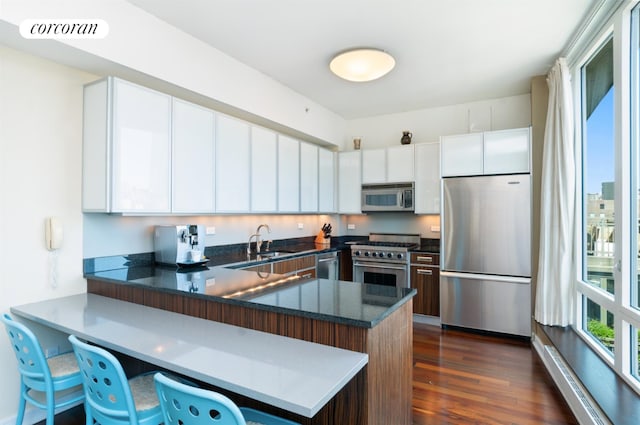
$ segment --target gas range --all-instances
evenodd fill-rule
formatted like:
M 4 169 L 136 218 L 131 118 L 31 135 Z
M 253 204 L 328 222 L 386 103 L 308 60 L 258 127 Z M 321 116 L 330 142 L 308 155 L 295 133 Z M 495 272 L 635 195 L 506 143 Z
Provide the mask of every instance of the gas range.
M 402 234 L 370 233 L 368 241 L 364 241 L 351 246 L 352 259 L 360 261 L 383 263 L 396 263 L 403 264 L 408 263 L 409 259 L 408 251 L 418 247 L 420 243 L 420 234 Z

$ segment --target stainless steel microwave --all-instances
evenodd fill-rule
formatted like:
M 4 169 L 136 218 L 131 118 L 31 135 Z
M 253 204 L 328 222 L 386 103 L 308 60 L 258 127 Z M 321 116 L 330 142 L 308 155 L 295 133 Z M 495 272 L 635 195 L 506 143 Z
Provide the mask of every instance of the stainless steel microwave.
M 362 185 L 362 193 L 361 212 L 367 212 L 407 211 L 414 211 L 414 183 L 398 183 L 396 184 L 372 184 Z

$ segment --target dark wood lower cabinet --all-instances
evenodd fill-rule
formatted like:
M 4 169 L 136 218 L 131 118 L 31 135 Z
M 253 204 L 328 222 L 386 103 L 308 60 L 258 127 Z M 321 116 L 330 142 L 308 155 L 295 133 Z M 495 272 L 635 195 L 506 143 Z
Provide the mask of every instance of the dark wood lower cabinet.
M 417 294 L 413 300 L 413 309 L 414 313 L 432 316 L 440 316 L 439 263 L 439 254 L 417 253 L 411 253 L 410 268 L 410 281 L 411 287 L 417 290 Z
M 353 281 L 353 264 L 351 254 L 351 249 L 345 249 L 340 251 L 339 256 L 340 271 L 339 272 L 339 279 L 345 281 Z
M 89 279 L 87 292 L 238 326 L 365 353 L 369 355 L 368 365 L 362 370 L 312 418 L 306 418 L 239 396 L 232 397 L 241 405 L 252 406 L 293 420 L 305 425 L 333 425 L 338 424 L 361 425 L 410 425 L 412 421 L 411 415 L 413 362 L 412 357 L 413 331 L 412 319 L 413 307 L 411 299 L 371 329 L 258 309 L 212 299 L 206 299 L 187 294 L 161 292 L 151 289 Z
M 411 283 L 411 287 L 417 289 L 417 294 L 414 298 L 414 313 L 433 316 L 440 316 L 439 287 L 439 267 L 411 266 L 411 274 L 410 279 Z

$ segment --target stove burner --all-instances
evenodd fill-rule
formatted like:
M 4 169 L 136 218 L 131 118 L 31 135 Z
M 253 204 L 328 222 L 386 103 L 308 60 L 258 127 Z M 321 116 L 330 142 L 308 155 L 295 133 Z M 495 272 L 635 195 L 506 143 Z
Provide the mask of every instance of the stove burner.
M 352 258 L 357 259 L 362 261 L 384 263 L 408 264 L 409 257 L 408 250 L 419 247 L 420 235 L 404 235 L 382 234 L 370 234 L 369 240 L 360 242 L 351 246 Z

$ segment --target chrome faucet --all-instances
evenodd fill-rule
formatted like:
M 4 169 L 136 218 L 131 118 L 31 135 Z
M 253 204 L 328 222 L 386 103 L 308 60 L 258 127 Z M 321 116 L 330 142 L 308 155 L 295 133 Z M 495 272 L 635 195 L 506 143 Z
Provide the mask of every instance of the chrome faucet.
M 250 255 L 251 253 L 251 241 L 255 236 L 256 244 L 256 252 L 258 255 L 261 251 L 261 247 L 263 242 L 261 238 L 261 231 L 264 226 L 266 228 L 268 233 L 271 233 L 270 227 L 266 224 L 262 224 L 258 226 L 258 227 L 255 234 L 250 235 L 247 246 L 247 254 Z
M 261 230 L 264 226 L 266 228 L 268 233 L 271 233 L 270 227 L 266 224 L 263 224 L 259 225 L 256 231 L 256 250 L 258 254 L 261 252 L 261 247 L 263 242 L 261 238 Z

